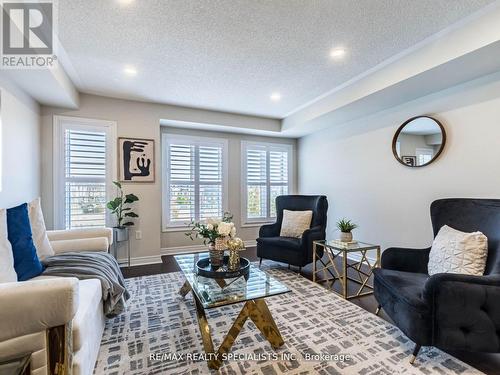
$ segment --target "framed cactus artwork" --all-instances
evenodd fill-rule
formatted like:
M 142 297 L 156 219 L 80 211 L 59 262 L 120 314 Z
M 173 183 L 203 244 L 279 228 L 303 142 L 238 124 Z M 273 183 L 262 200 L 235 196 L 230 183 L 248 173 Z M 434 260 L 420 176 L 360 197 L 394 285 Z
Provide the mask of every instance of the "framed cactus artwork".
M 155 160 L 154 139 L 127 138 L 121 137 L 118 140 L 119 178 L 121 182 L 128 183 L 153 183 L 155 180 Z

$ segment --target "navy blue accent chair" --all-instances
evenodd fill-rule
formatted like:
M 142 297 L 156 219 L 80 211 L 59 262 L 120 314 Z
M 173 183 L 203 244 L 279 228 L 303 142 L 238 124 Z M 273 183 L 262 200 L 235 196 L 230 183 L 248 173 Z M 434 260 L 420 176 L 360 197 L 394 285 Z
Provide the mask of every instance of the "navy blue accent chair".
M 276 204 L 277 216 L 276 223 L 262 226 L 259 232 L 259 237 L 257 240 L 257 256 L 263 259 L 268 259 L 299 267 L 312 263 L 313 259 L 312 248 L 313 241 L 325 239 L 325 234 L 327 222 L 327 218 L 328 202 L 326 196 L 288 195 L 276 197 Z M 303 233 L 302 238 L 280 237 L 281 228 L 283 217 L 283 209 L 294 211 L 301 211 L 312 210 L 313 212 L 310 228 Z
M 443 225 L 447 225 L 455 229 L 466 232 L 482 231 L 488 238 L 488 255 L 485 273 L 481 276 L 475 276 L 446 273 L 428 276 L 428 264 L 430 248 L 420 249 L 389 248 L 382 253 L 381 268 L 374 271 L 374 292 L 379 305 L 402 331 L 416 344 L 411 363 L 415 360 L 421 346 L 433 346 L 446 350 L 457 350 L 483 352 L 500 352 L 500 200 L 486 199 L 442 199 L 431 203 L 431 215 L 434 237 Z

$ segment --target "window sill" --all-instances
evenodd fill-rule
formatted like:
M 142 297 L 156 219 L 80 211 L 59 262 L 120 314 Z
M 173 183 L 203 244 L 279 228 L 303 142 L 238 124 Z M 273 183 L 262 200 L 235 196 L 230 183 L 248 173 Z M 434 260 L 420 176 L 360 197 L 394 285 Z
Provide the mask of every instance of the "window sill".
M 190 230 L 191 228 L 188 226 L 185 226 L 181 227 L 167 227 L 162 229 L 162 231 L 163 233 L 168 232 L 186 232 Z
M 240 228 L 253 227 L 259 227 L 264 225 L 273 224 L 276 222 L 274 221 L 264 221 L 260 222 L 250 222 L 241 224 Z

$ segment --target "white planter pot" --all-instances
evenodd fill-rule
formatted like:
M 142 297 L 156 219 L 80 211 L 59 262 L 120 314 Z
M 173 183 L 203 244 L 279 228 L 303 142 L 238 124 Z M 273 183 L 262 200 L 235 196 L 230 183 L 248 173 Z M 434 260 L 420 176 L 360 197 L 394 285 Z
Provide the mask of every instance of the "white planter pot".
M 341 242 L 350 242 L 354 239 L 353 238 L 352 232 L 341 232 L 340 239 Z

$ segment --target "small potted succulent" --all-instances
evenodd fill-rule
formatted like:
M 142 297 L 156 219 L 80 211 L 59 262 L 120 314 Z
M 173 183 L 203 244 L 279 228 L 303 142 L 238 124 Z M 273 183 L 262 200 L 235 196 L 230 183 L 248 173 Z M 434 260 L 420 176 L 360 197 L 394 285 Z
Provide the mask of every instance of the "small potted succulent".
M 342 242 L 352 242 L 353 240 L 352 230 L 356 229 L 359 226 L 350 220 L 343 218 L 336 223 L 337 228 L 339 229 L 341 233 L 340 240 Z
M 110 210 L 112 214 L 116 216 L 117 224 L 113 229 L 115 241 L 120 242 L 128 239 L 128 227 L 134 225 L 132 221 L 128 220 L 129 218 L 135 218 L 139 217 L 136 213 L 132 211 L 131 204 L 139 200 L 137 196 L 133 194 L 124 194 L 121 183 L 117 181 L 113 181 L 113 183 L 118 189 L 119 195 L 107 203 L 106 207 Z M 128 221 L 124 222 L 127 219 Z

